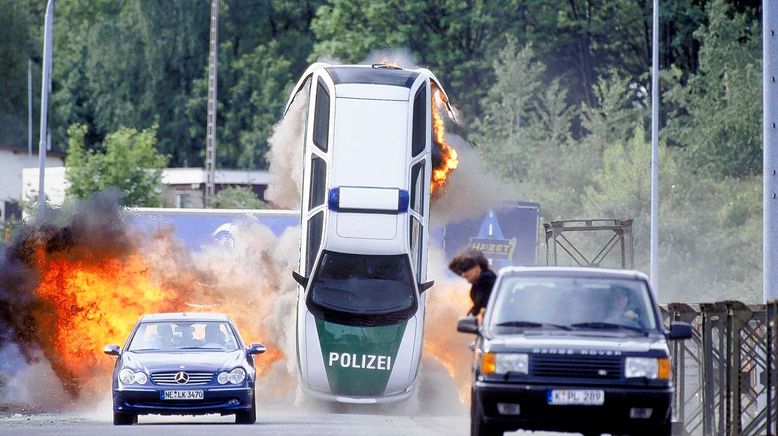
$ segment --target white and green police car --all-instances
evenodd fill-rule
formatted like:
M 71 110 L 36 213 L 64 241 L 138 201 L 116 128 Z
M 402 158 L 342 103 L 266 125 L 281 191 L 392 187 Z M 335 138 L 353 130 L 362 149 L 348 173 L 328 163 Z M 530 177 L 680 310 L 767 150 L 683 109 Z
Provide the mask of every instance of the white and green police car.
M 426 69 L 409 70 L 383 65 L 330 65 L 318 63 L 309 67 L 295 87 L 286 109 L 297 99 L 305 99 L 304 170 L 301 209 L 301 252 L 299 270 L 294 276 L 299 285 L 296 323 L 298 368 L 303 391 L 317 398 L 348 403 L 369 403 L 399 401 L 410 397 L 417 383 L 424 323 L 425 290 L 433 284 L 426 279 L 431 164 L 431 107 L 433 87 L 443 91 L 434 75 Z

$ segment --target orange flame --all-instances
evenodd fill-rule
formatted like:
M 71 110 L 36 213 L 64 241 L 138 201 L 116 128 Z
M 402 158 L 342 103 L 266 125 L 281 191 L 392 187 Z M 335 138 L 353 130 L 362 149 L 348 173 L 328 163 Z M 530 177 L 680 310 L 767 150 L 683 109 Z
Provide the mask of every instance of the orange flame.
M 392 68 L 399 68 L 399 62 L 395 60 L 390 60 L 386 58 L 382 58 L 379 64 L 382 65 Z
M 433 197 L 438 197 L 445 192 L 445 187 L 449 174 L 458 167 L 459 162 L 456 150 L 449 146 L 445 138 L 445 125 L 440 112 L 440 106 L 445 105 L 444 96 L 438 87 L 433 86 L 432 103 L 432 116 L 433 138 L 434 144 L 438 147 L 441 157 L 441 163 L 432 171 L 431 190 Z
M 431 356 L 441 363 L 453 381 L 456 385 L 460 402 L 465 405 L 469 399 L 471 383 L 470 370 L 470 364 L 472 357 L 468 344 L 473 340 L 472 336 L 455 332 L 455 327 L 459 318 L 463 316 L 471 304 L 466 289 L 449 284 L 442 283 L 429 297 L 431 300 L 427 302 L 428 320 L 425 331 L 424 348 L 425 355 Z
M 91 259 L 87 262 L 70 260 L 60 255 L 47 255 L 43 249 L 36 249 L 35 260 L 41 274 L 40 283 L 35 291 L 41 302 L 31 313 L 41 348 L 66 389 L 73 394 L 90 394 L 106 391 L 115 359 L 103 354 L 103 347 L 108 344 L 123 344 L 140 316 L 147 313 L 193 311 L 222 312 L 230 315 L 247 343 L 258 338 L 268 339 L 267 328 L 261 324 L 262 320 L 255 311 L 262 298 L 257 288 L 239 290 L 246 298 L 238 299 L 225 294 L 217 280 L 215 284 L 204 283 L 190 271 L 196 270 L 192 264 L 178 266 L 175 272 L 161 271 L 169 266 L 156 264 L 149 260 L 148 254 L 133 253 L 123 258 Z M 266 342 L 267 352 L 255 359 L 257 376 L 265 375 L 274 363 L 284 358 L 284 353 L 274 344 Z M 274 380 L 274 387 L 289 385 L 290 380 Z M 190 305 L 188 301 L 197 301 L 197 305 Z M 163 237 L 162 244 L 171 243 Z

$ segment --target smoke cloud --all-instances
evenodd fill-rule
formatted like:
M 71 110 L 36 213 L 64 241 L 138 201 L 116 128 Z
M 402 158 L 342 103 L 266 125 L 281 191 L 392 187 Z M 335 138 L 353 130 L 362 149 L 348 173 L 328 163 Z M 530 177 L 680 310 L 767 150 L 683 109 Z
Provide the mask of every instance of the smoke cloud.
M 302 190 L 303 159 L 302 155 L 304 139 L 305 114 L 310 93 L 310 86 L 308 86 L 295 97 L 284 117 L 274 126 L 273 133 L 268 141 L 270 148 L 266 156 L 269 163 L 269 170 L 271 177 L 271 181 L 265 193 L 266 200 L 281 208 L 298 209 L 300 205 Z
M 491 172 L 485 167 L 472 145 L 459 136 L 447 133 L 446 138 L 450 146 L 457 150 L 459 158 L 459 165 L 449 176 L 445 188 L 445 193 L 434 200 L 431 205 L 431 226 L 437 227 L 483 214 L 491 208 L 499 207 L 503 202 L 518 198 L 516 194 L 503 184 L 497 175 Z

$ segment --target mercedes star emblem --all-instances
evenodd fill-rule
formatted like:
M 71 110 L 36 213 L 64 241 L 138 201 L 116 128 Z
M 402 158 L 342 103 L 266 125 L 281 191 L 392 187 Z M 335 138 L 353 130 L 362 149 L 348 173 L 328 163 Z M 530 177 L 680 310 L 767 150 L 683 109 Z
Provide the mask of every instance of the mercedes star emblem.
M 179 384 L 186 384 L 189 380 L 189 376 L 186 372 L 182 371 L 175 374 L 174 380 Z

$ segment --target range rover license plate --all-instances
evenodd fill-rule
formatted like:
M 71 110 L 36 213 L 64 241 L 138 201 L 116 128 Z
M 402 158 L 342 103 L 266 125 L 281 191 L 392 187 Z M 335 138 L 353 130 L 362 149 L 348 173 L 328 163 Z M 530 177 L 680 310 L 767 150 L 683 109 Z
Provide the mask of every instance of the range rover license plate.
M 547 402 L 551 405 L 602 405 L 604 402 L 604 390 L 547 390 Z
M 161 396 L 163 400 L 202 400 L 204 397 L 204 390 L 164 390 Z

